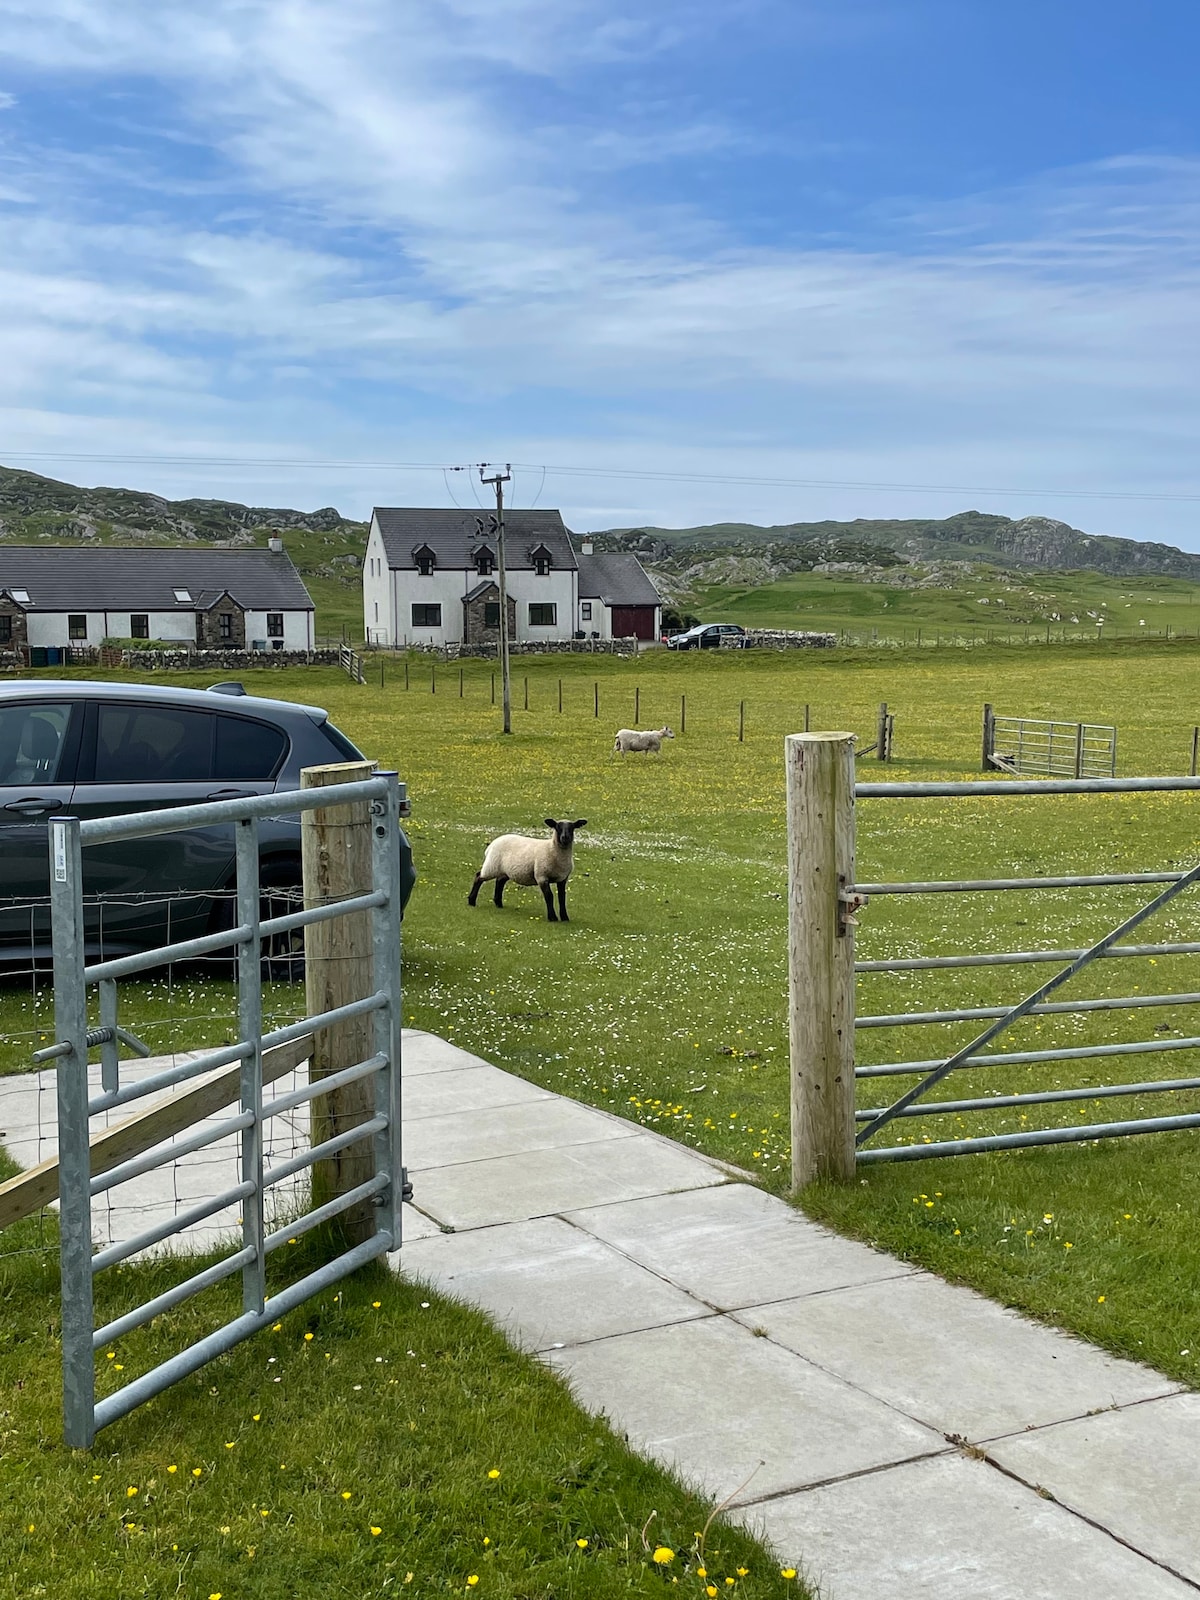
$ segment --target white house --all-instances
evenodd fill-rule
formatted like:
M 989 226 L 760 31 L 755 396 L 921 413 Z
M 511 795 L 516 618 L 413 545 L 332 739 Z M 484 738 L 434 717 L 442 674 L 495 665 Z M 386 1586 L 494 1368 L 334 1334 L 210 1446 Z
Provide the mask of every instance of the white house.
M 580 628 L 588 636 L 604 639 L 633 637 L 645 641 L 656 641 L 661 634 L 662 599 L 636 556 L 627 553 L 607 552 L 596 554 L 591 539 L 584 537 L 578 559 L 578 579 Z
M 313 602 L 278 537 L 272 537 L 267 549 L 222 549 L 206 547 L 22 546 L 0 544 L 0 652 L 95 646 L 107 638 L 173 641 L 204 648 L 310 651 L 314 646 Z
M 364 627 L 366 642 L 398 647 L 417 644 L 494 643 L 499 638 L 498 544 L 495 514 L 462 510 L 378 507 L 373 510 L 363 569 Z M 558 511 L 514 511 L 505 515 L 505 561 L 510 639 L 514 642 L 571 639 L 578 629 L 578 566 L 570 538 Z
M 498 547 L 495 514 L 454 509 L 376 508 L 372 515 L 363 569 L 364 633 L 368 643 L 390 646 L 497 643 L 499 635 Z M 646 640 L 657 639 L 661 623 L 661 599 L 634 555 L 593 553 L 591 540 L 584 538 L 578 558 L 559 511 L 514 511 L 505 515 L 505 558 L 510 640 L 517 643 L 592 638 L 635 637 Z

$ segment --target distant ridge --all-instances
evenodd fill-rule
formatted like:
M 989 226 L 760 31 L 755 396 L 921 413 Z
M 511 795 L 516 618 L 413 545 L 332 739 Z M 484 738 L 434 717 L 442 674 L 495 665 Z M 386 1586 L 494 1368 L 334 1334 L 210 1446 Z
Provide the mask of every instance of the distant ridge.
M 1017 520 L 972 510 L 943 519 L 864 519 L 760 526 L 744 523 L 722 523 L 677 529 L 649 527 L 596 530 L 592 536 L 605 548 L 638 550 L 657 562 L 722 553 L 753 555 L 787 546 L 808 551 L 812 558 L 806 565 L 832 561 L 885 565 L 896 560 L 983 563 L 1014 569 L 1091 570 L 1115 576 L 1165 575 L 1200 581 L 1200 556 L 1163 543 L 1085 533 L 1055 519 L 1033 516 Z

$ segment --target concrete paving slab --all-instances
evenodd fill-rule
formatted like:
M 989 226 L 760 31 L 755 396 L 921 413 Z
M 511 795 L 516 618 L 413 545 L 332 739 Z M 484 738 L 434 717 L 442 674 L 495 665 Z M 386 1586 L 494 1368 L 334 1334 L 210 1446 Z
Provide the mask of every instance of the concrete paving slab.
M 475 1305 L 493 1317 L 514 1340 L 530 1351 L 567 1345 L 712 1314 L 708 1308 L 588 1235 L 558 1219 L 548 1218 L 420 1240 L 405 1247 L 397 1264 L 406 1277 L 422 1279 L 436 1289 Z
M 725 1172 L 715 1164 L 635 1128 L 631 1137 L 519 1154 L 444 1168 L 427 1168 L 414 1179 L 419 1206 L 444 1226 L 458 1230 L 531 1219 L 591 1205 L 605 1204 L 681 1189 L 703 1187 L 727 1182 Z
M 900 1466 L 736 1511 L 737 1519 L 770 1541 L 780 1553 L 820 1587 L 821 1600 L 1188 1600 L 1196 1591 L 1115 1540 L 983 1462 L 954 1454 Z
M 785 1202 L 746 1184 L 732 1183 L 720 1188 L 668 1195 L 570 1213 L 573 1222 L 689 1292 L 724 1310 L 911 1273 L 913 1269 L 891 1257 L 839 1236 L 805 1218 Z
M 1045 1486 L 1062 1504 L 1107 1527 L 1121 1539 L 1200 1586 L 1200 1478 L 1196 1469 L 1200 1424 L 1200 1394 L 1190 1392 L 1115 1412 L 1108 1412 L 998 1442 L 988 1447 L 989 1455 L 1029 1483 Z
M 402 1083 L 402 1112 L 405 1123 L 423 1118 L 554 1099 L 552 1093 L 492 1066 L 485 1065 L 448 1072 L 419 1075 Z
M 432 1237 L 441 1237 L 441 1230 L 433 1220 L 426 1216 L 414 1205 L 405 1203 L 402 1208 L 401 1219 L 401 1230 L 402 1245 L 406 1246 L 411 1242 Z M 394 1265 L 397 1258 L 393 1258 Z
M 713 1317 L 546 1353 L 545 1358 L 568 1379 L 575 1394 L 588 1409 L 603 1412 L 628 1436 L 631 1446 L 656 1458 L 718 1500 L 736 1492 L 743 1501 L 947 1448 L 940 1436 L 724 1317 Z
M 754 1308 L 737 1314 L 749 1325 L 760 1325 L 777 1342 L 936 1429 L 975 1441 L 1080 1415 L 1095 1408 L 1128 1403 L 1176 1391 L 1179 1385 L 1148 1368 L 1113 1358 L 1092 1345 L 1028 1321 L 971 1291 L 922 1272 L 902 1279 Z
M 403 1029 L 402 1034 L 402 1071 L 406 1078 L 437 1072 L 459 1071 L 489 1065 L 485 1060 L 432 1034 L 419 1030 Z
M 605 1143 L 633 1138 L 642 1131 L 636 1125 L 555 1096 L 481 1111 L 421 1118 L 404 1125 L 404 1162 L 412 1175 L 429 1167 L 448 1168 L 458 1164 L 584 1144 Z

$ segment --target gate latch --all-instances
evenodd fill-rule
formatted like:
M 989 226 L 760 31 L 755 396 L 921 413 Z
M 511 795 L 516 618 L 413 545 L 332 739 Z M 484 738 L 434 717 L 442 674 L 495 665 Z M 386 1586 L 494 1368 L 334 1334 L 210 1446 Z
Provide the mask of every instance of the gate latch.
M 857 926 L 856 914 L 868 905 L 868 897 L 852 890 L 846 890 L 844 879 L 840 879 L 842 886 L 839 891 L 838 902 L 837 936 L 844 937 Z
M 116 1040 L 127 1045 L 140 1057 L 148 1057 L 151 1052 L 149 1046 L 122 1027 L 102 1026 L 88 1031 L 85 1037 L 85 1043 L 88 1049 Z M 42 1062 L 66 1056 L 71 1053 L 72 1047 L 69 1043 L 61 1042 L 32 1053 L 34 1062 Z

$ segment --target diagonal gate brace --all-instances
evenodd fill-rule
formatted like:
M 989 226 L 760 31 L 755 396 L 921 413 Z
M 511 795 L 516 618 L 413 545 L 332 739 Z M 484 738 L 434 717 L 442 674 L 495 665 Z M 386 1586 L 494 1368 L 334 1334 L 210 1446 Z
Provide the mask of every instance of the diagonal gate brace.
M 1051 993 L 1096 959 L 1105 955 L 1113 945 L 1185 889 L 1200 879 L 1200 862 L 1188 872 L 1083 953 L 1039 988 L 994 1022 L 976 1038 L 945 1061 L 888 1107 L 884 1109 L 857 1134 L 855 1145 L 860 1146 L 951 1072 L 989 1043 L 1011 1024 L 1025 1016 Z

